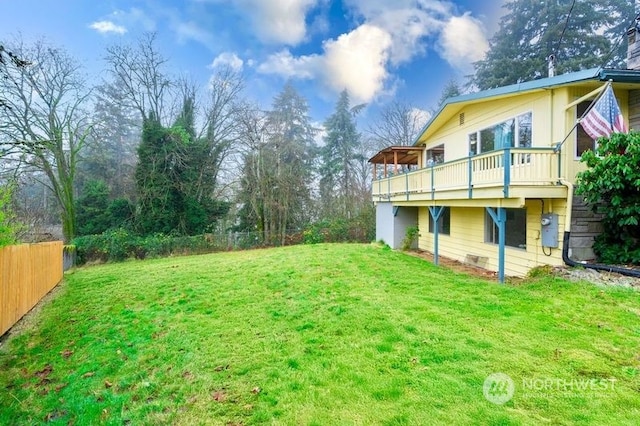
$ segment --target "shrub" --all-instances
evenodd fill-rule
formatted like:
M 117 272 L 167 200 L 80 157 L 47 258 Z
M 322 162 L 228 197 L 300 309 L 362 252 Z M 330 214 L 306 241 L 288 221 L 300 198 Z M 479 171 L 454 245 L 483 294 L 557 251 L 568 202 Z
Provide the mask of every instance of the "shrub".
M 593 247 L 601 262 L 617 264 L 640 264 L 640 133 L 633 131 L 629 134 L 613 133 L 610 138 L 600 138 L 596 152 L 586 151 L 580 160 L 588 165 L 588 169 L 578 174 L 577 179 L 576 193 L 581 194 L 594 210 L 603 214 L 603 234 L 597 237 Z
M 402 250 L 407 251 L 411 249 L 417 241 L 419 236 L 419 230 L 418 226 L 411 226 L 406 229 L 405 236 L 402 242 Z

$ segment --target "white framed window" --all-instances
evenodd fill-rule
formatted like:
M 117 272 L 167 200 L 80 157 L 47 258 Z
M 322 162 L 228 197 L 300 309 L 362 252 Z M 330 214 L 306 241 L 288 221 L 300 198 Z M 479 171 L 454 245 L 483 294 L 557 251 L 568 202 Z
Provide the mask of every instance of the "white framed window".
M 443 163 L 445 156 L 445 147 L 444 143 L 434 147 L 426 150 L 426 163 L 427 167 Z
M 516 248 L 526 249 L 526 239 L 527 217 L 526 208 L 516 209 L 518 208 L 506 208 L 505 238 L 505 245 Z M 499 234 L 498 227 L 493 220 L 489 213 L 485 211 L 485 242 L 488 243 L 498 244 L 499 240 Z
M 508 147 L 532 147 L 532 112 L 527 112 L 491 126 L 469 134 L 469 152 L 471 156 L 491 151 Z
M 450 207 L 444 207 L 441 215 L 437 222 L 438 230 L 438 234 L 450 235 Z M 429 220 L 428 233 L 434 233 L 434 224 L 433 217 L 429 213 Z

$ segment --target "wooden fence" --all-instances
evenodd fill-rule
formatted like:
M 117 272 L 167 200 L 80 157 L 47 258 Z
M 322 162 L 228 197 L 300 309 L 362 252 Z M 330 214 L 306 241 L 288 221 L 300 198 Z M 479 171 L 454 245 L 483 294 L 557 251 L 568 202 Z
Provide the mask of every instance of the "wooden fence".
M 0 337 L 30 310 L 51 290 L 63 279 L 63 243 L 59 241 L 45 243 L 16 245 L 0 248 Z

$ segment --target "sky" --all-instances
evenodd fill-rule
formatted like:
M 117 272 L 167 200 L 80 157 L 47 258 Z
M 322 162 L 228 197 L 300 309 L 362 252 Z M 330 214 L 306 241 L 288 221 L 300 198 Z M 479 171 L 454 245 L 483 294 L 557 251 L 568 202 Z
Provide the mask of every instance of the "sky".
M 473 71 L 472 63 L 483 58 L 492 34 L 497 30 L 504 0 L 336 0 L 36 0 L 0 0 L 0 41 L 19 36 L 27 42 L 43 38 L 53 45 L 64 48 L 84 65 L 85 71 L 94 82 L 105 78 L 105 47 L 117 44 L 134 44 L 144 32 L 156 32 L 160 52 L 168 59 L 171 72 L 197 82 L 204 87 L 216 70 L 223 66 L 230 66 L 245 76 L 248 99 L 267 109 L 289 78 L 308 101 L 312 120 L 322 122 L 332 113 L 339 93 L 347 88 L 353 105 L 367 103 L 362 120 L 375 120 L 375 112 L 391 102 L 403 102 L 426 112 L 434 109 L 446 83 L 453 79 L 462 84 Z

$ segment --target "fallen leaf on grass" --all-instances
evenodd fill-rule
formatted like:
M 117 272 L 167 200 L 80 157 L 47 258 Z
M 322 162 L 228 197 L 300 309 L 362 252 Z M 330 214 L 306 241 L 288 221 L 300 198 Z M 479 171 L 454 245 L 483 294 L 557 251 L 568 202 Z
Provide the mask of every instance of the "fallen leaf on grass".
M 254 394 L 259 394 L 261 392 L 261 388 L 256 386 L 256 387 L 253 388 L 251 392 Z
M 69 350 L 70 349 L 66 349 L 59 354 L 61 354 L 63 358 L 67 359 L 68 358 L 72 355 L 73 355 L 73 351 Z
M 105 379 L 105 383 L 104 381 L 105 388 L 111 388 L 113 385 L 110 381 L 106 380 Z
M 62 389 L 68 385 L 68 383 L 60 383 L 62 384 L 58 384 L 55 388 L 55 391 L 58 392 Z
M 50 364 L 46 364 L 44 368 L 41 370 L 34 373 L 36 377 L 45 378 L 54 370 Z
M 93 377 L 95 374 L 95 372 L 88 372 L 86 373 L 81 376 L 82 378 L 86 378 Z
M 44 418 L 45 423 L 46 422 L 50 422 L 66 415 L 68 413 L 64 410 L 57 410 L 47 414 Z
M 213 391 L 212 397 L 215 401 L 219 402 L 223 402 L 226 398 L 226 394 L 222 391 L 215 391 L 214 393 Z
M 220 365 L 214 368 L 214 371 L 218 372 L 223 371 L 229 369 L 230 366 L 228 364 L 226 365 Z

